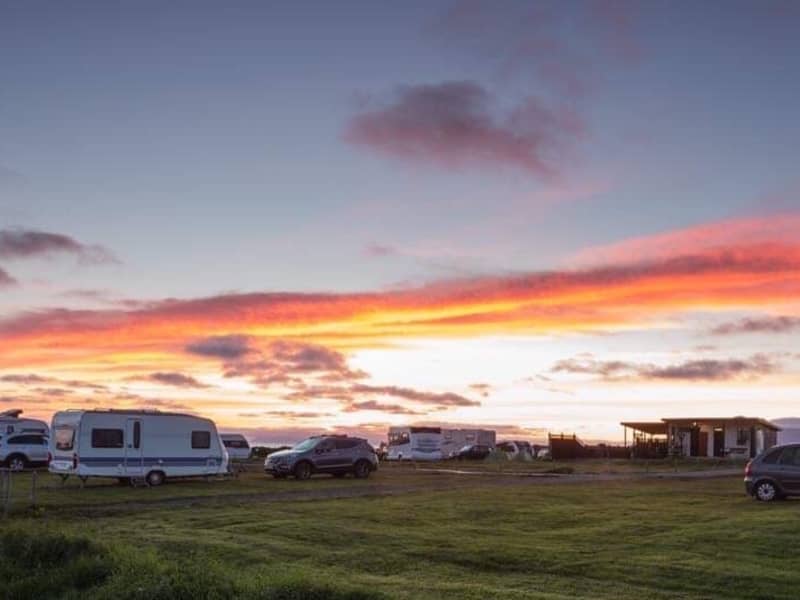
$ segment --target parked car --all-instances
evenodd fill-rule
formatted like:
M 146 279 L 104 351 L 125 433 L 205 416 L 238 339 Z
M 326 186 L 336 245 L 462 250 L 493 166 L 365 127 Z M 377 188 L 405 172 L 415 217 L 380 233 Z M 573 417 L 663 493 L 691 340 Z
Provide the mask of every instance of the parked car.
M 314 473 L 326 473 L 341 477 L 351 472 L 356 478 L 366 478 L 378 468 L 378 459 L 374 450 L 366 440 L 342 435 L 312 436 L 290 449 L 273 453 L 268 456 L 264 464 L 265 473 L 270 474 L 277 478 L 284 478 L 291 475 L 300 480 L 307 479 Z
M 519 460 L 530 460 L 533 456 L 533 450 L 530 443 L 525 441 L 518 441 L 505 441 L 497 444 L 497 449 L 503 451 L 510 460 L 518 459 Z
M 788 496 L 800 496 L 800 444 L 789 444 L 770 448 L 746 464 L 744 481 L 747 493 L 760 501 L 768 502 Z
M 490 446 L 484 445 L 473 444 L 462 447 L 456 454 L 455 458 L 459 460 L 482 460 L 487 458 L 490 454 L 492 450 Z
M 21 433 L 4 436 L 0 436 L 0 464 L 14 471 L 20 471 L 30 467 L 47 465 L 50 457 L 49 450 L 49 439 L 41 433 Z

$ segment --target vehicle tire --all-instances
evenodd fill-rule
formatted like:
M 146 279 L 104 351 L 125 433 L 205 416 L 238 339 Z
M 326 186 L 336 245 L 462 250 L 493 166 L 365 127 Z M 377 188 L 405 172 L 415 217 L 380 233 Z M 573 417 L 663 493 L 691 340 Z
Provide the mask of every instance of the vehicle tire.
M 776 500 L 781 496 L 776 485 L 769 481 L 760 481 L 755 484 L 753 494 L 756 499 L 763 502 L 768 502 Z
M 15 454 L 8 457 L 6 463 L 8 467 L 12 471 L 21 471 L 25 470 L 28 466 L 28 461 L 24 455 Z
M 165 477 L 164 473 L 160 471 L 152 471 L 147 474 L 146 479 L 147 484 L 151 487 L 156 487 L 164 483 Z
M 372 469 L 370 463 L 365 460 L 360 460 L 355 463 L 353 469 L 353 473 L 356 478 L 360 479 L 364 479 L 368 478 L 370 474 Z
M 310 478 L 312 473 L 312 468 L 311 464 L 306 461 L 302 461 L 295 466 L 294 471 L 294 477 L 298 480 L 306 480 Z

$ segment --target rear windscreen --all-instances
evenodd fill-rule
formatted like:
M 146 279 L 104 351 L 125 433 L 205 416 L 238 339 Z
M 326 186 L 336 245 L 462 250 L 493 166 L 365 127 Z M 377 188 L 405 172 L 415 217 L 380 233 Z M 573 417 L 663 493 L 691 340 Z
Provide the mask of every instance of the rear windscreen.
M 57 450 L 73 450 L 75 430 L 72 426 L 58 426 L 55 430 L 55 446 Z

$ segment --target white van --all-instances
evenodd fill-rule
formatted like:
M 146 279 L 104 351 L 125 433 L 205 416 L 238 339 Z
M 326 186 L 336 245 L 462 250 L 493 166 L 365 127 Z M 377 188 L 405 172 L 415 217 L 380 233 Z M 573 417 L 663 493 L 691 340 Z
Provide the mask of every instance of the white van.
M 21 433 L 40 434 L 45 436 L 49 436 L 49 428 L 46 422 L 35 419 L 22 418 L 19 416 L 23 413 L 23 409 L 10 409 L 0 413 L 0 436 L 4 436 Z
M 249 459 L 251 451 L 250 446 L 246 438 L 242 434 L 228 433 L 222 433 L 220 436 L 224 446 L 227 449 L 230 460 L 236 460 L 240 461 Z
M 168 477 L 208 476 L 227 473 L 228 454 L 219 436 L 214 421 L 192 415 L 145 410 L 111 410 L 70 410 L 54 413 L 50 449 L 52 457 L 49 467 L 50 472 L 65 477 L 76 475 L 83 480 L 89 477 L 112 477 L 122 480 L 143 479 L 151 486 L 158 486 Z

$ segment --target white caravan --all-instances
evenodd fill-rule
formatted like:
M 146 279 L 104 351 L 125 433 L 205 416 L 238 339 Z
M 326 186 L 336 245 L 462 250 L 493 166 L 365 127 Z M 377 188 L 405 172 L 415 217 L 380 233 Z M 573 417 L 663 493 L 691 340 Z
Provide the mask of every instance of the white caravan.
M 193 415 L 146 410 L 66 410 L 53 415 L 50 448 L 52 458 L 49 467 L 50 472 L 65 477 L 75 475 L 84 480 L 89 477 L 113 477 L 121 480 L 142 479 L 152 486 L 160 485 L 165 478 L 216 475 L 228 472 L 228 455 L 213 421 Z
M 230 460 L 246 460 L 250 458 L 251 449 L 247 440 L 242 434 L 228 433 L 222 433 L 220 436 L 224 446 L 227 450 Z
M 438 427 L 406 426 L 404 427 L 390 427 L 389 432 L 387 460 L 438 460 L 450 458 L 465 446 L 475 444 L 486 445 L 494 448 L 496 437 L 495 431 L 479 429 L 446 429 Z
M 20 409 L 13 409 L 0 412 L 0 437 L 21 433 L 40 434 L 45 436 L 49 435 L 49 426 L 43 421 L 35 419 L 21 418 L 20 415 L 24 412 Z

